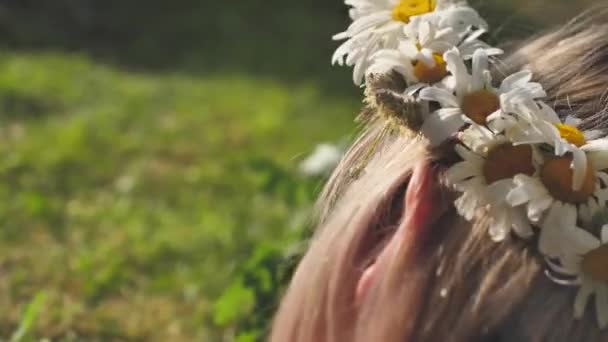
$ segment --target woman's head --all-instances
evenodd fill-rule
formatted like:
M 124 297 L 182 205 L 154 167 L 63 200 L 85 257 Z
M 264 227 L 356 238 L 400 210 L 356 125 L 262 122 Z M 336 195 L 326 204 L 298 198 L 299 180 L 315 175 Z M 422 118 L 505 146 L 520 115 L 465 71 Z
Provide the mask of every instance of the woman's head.
M 497 244 L 488 237 L 491 217 L 484 217 L 468 222 L 458 215 L 453 204 L 456 196 L 446 184 L 445 170 L 454 157 L 453 148 L 432 148 L 426 140 L 403 129 L 380 112 L 393 110 L 390 93 L 385 90 L 401 86 L 393 79 L 381 79 L 369 85 L 370 106 L 361 114 L 366 126 L 328 183 L 320 201 L 320 224 L 286 294 L 274 324 L 272 338 L 274 342 L 411 341 L 608 341 L 608 330 L 599 330 L 593 309 L 587 310 L 581 320 L 574 320 L 572 304 L 578 291 L 557 285 L 544 275 L 543 257 L 538 253 L 535 242 L 511 237 Z M 495 70 L 497 77 L 528 66 L 547 92 L 547 100 L 560 116 L 572 115 L 583 120 L 582 127 L 608 132 L 608 120 L 606 90 L 608 86 L 608 17 L 599 10 L 584 16 L 557 30 L 540 36 L 519 46 Z

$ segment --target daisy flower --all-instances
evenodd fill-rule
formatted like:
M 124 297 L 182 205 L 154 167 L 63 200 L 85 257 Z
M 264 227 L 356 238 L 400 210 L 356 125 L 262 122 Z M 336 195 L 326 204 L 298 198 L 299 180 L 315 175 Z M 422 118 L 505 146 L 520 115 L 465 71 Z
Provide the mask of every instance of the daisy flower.
M 608 169 L 608 138 L 601 138 L 602 132 L 597 130 L 583 131 L 578 128 L 582 120 L 569 116 L 563 122 L 552 108 L 540 101 L 532 106 L 528 105 L 520 106 L 521 110 L 512 112 L 524 120 L 523 124 L 527 125 L 526 129 L 519 130 L 512 135 L 512 139 L 517 143 L 524 144 L 539 144 L 546 143 L 554 148 L 554 155 L 558 157 L 568 155 L 572 156 L 572 162 L 570 166 L 574 173 L 573 190 L 579 190 L 583 187 L 589 162 L 598 170 Z
M 582 188 L 574 190 L 572 186 L 574 176 L 571 167 L 573 156 L 560 157 L 550 158 L 541 166 L 538 176 L 533 177 L 521 174 L 514 177 L 515 185 L 506 196 L 507 203 L 514 207 L 525 206 L 527 215 L 531 222 L 538 225 L 542 232 L 539 244 L 539 249 L 544 255 L 554 256 L 559 254 L 559 248 L 555 248 L 555 244 L 547 243 L 545 237 L 551 237 L 551 233 L 546 234 L 542 231 L 553 232 L 575 226 L 577 222 L 589 223 L 597 210 L 606 205 L 606 188 L 608 184 L 608 174 L 602 172 L 591 166 L 586 168 L 587 172 L 584 176 Z
M 346 0 L 346 4 L 352 6 L 350 13 L 353 22 L 347 30 L 334 36 L 334 40 L 347 40 L 336 51 L 332 59 L 332 64 L 354 66 L 353 81 L 357 84 L 361 84 L 365 73 L 371 64 L 370 57 L 382 49 L 395 49 L 399 44 L 399 40 L 404 38 L 404 28 L 413 20 L 418 17 L 424 17 L 435 22 L 441 27 L 451 27 L 459 33 L 468 30 L 472 27 L 486 28 L 488 26 L 475 10 L 462 4 L 451 4 L 444 0 Z
M 406 93 L 412 93 L 426 85 L 430 85 L 440 82 L 448 75 L 447 64 L 443 57 L 443 53 L 457 46 L 462 56 L 471 58 L 476 49 L 484 49 L 488 56 L 501 54 L 502 50 L 493 48 L 477 39 L 477 34 L 463 40 L 462 34 L 449 27 L 441 28 L 437 23 L 426 20 L 418 20 L 406 26 L 404 30 L 406 39 L 400 40 L 397 48 L 383 49 L 372 56 L 373 63 L 367 73 L 383 73 L 393 70 L 401 74 L 412 88 Z
M 511 102 L 522 102 L 546 96 L 545 92 L 538 83 L 531 82 L 531 71 L 524 70 L 511 75 L 504 79 L 499 88 L 493 88 L 492 79 L 489 69 L 488 55 L 483 49 L 479 49 L 474 52 L 472 64 L 472 75 L 468 70 L 460 53 L 457 49 L 452 49 L 444 54 L 448 71 L 453 75 L 454 91 L 437 86 L 427 87 L 420 92 L 421 99 L 439 103 L 440 108 L 427 117 L 421 129 L 425 136 L 427 136 L 433 145 L 437 145 L 455 133 L 466 124 L 473 124 L 484 125 L 488 123 L 488 117 L 501 113 L 510 111 L 512 107 Z
M 591 296 L 595 295 L 595 304 L 598 322 L 601 329 L 608 327 L 608 270 L 606 266 L 608 262 L 608 225 L 604 225 L 601 230 L 599 239 L 588 231 L 577 227 L 554 233 L 553 239 L 561 241 L 560 246 L 561 254 L 557 259 L 560 263 L 548 260 L 549 268 L 556 273 L 575 278 L 573 282 L 581 286 L 576 297 L 574 307 L 575 317 L 581 319 L 584 313 Z
M 608 165 L 608 139 L 586 140 L 598 137 L 598 131 L 583 132 L 574 126 L 581 123 L 571 117 L 562 123 L 555 111 L 542 102 L 528 101 L 521 101 L 519 109 L 511 113 L 516 118 L 510 122 L 519 129 L 506 128 L 505 133 L 515 145 L 538 145 L 538 150 L 543 152 L 541 165 L 535 178 L 528 175 L 517 175 L 514 180 L 516 186 L 506 195 L 507 202 L 514 206 L 526 206 L 528 218 L 543 230 L 553 231 L 562 227 L 572 227 L 579 222 L 589 223 L 597 209 L 606 205 L 608 182 L 608 175 L 604 171 Z M 539 249 L 545 254 L 552 255 L 557 252 L 551 250 L 542 237 L 552 235 L 542 233 Z
M 583 220 L 589 221 L 594 207 L 605 205 L 606 199 L 607 174 L 603 172 L 608 166 L 608 139 L 604 138 L 588 141 L 587 138 L 594 138 L 598 136 L 597 131 L 584 132 L 573 126 L 579 122 L 571 118 L 562 123 L 555 112 L 549 107 L 543 103 L 539 103 L 534 117 L 528 117 L 527 127 L 511 137 L 517 144 L 537 144 L 549 146 L 550 150 L 541 170 L 540 176 L 533 180 L 519 179 L 521 185 L 535 183 L 535 185 L 529 187 L 527 196 L 520 191 L 512 197 L 520 197 L 517 203 L 527 197 L 530 201 L 529 214 L 531 219 L 538 221 L 544 211 L 550 208 L 552 202 L 557 201 L 576 206 L 581 210 Z M 534 199 L 543 199 L 541 203 Z M 516 135 L 524 131 L 521 136 Z
M 447 171 L 447 179 L 454 188 L 462 193 L 461 197 L 455 202 L 455 206 L 459 213 L 467 220 L 471 220 L 480 214 L 487 213 L 493 218 L 490 228 L 490 234 L 493 240 L 497 242 L 504 240 L 508 235 L 512 231 L 522 238 L 530 238 L 533 234 L 533 230 L 527 218 L 524 208 L 511 206 L 505 200 L 507 195 L 514 187 L 513 177 L 519 174 L 532 175 L 536 172 L 533 147 L 529 145 L 514 146 L 505 136 L 499 135 L 482 126 L 473 125 L 459 135 L 462 145 L 457 145 L 456 151 L 464 161 L 456 164 Z

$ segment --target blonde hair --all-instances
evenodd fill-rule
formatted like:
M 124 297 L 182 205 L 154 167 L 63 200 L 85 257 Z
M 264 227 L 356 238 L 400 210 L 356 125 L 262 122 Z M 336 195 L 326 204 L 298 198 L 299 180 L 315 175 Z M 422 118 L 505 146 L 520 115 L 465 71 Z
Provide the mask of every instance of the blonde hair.
M 430 150 L 425 140 L 400 128 L 399 124 L 381 114 L 396 109 L 391 104 L 393 91 L 403 85 L 390 78 L 373 82 L 368 89 L 369 105 L 362 115 L 366 126 L 330 179 L 320 201 L 319 228 L 296 272 L 275 318 L 271 338 L 272 342 L 419 341 L 499 341 L 503 342 L 554 341 L 608 341 L 608 331 L 600 331 L 590 309 L 581 320 L 572 319 L 575 290 L 557 286 L 544 277 L 542 260 L 535 252 L 534 243 L 511 238 L 497 245 L 488 236 L 488 217 L 471 224 L 465 221 L 452 210 L 445 214 L 424 239 L 406 240 L 399 248 L 363 302 L 355 306 L 356 285 L 365 268 L 372 263 L 399 226 L 406 210 L 403 199 L 414 165 L 425 159 L 437 165 L 446 156 L 440 151 Z M 524 44 L 496 68 L 496 74 L 503 74 L 529 66 L 549 94 L 548 102 L 562 115 L 574 115 L 584 120 L 584 127 L 606 130 L 608 126 L 607 102 L 608 84 L 608 24 L 604 9 L 594 9 L 562 28 L 540 36 Z M 444 188 L 445 204 L 453 200 L 452 193 Z

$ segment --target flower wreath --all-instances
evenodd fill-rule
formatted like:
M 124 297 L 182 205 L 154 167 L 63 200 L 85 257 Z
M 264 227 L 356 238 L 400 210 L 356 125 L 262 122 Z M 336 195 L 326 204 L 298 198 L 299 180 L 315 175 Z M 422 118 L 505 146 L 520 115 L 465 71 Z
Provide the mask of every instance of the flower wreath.
M 582 317 L 590 300 L 594 296 L 598 323 L 602 329 L 608 327 L 608 175 L 608 138 L 601 138 L 602 132 L 579 130 L 580 121 L 572 117 L 561 120 L 554 110 L 542 101 L 546 94 L 541 84 L 532 81 L 532 73 L 526 69 L 509 75 L 498 85 L 493 81 L 489 66 L 502 51 L 480 40 L 488 26 L 476 11 L 463 2 L 456 3 L 439 0 L 346 0 L 353 22 L 347 30 L 335 36 L 336 40 L 346 40 L 336 51 L 332 62 L 354 67 L 353 80 L 360 85 L 367 75 L 368 87 L 373 87 L 374 75 L 396 74 L 406 83 L 405 91 L 397 95 L 407 99 L 404 104 L 416 104 L 424 113 L 407 114 L 406 124 L 429 139 L 432 145 L 438 145 L 450 138 L 458 138 L 454 150 L 462 159 L 447 170 L 447 181 L 462 195 L 454 202 L 458 213 L 469 221 L 488 213 L 493 219 L 489 235 L 498 243 L 511 235 L 524 239 L 538 237 L 538 249 L 546 261 L 546 273 L 551 280 L 560 285 L 580 287 L 574 305 L 575 317 Z

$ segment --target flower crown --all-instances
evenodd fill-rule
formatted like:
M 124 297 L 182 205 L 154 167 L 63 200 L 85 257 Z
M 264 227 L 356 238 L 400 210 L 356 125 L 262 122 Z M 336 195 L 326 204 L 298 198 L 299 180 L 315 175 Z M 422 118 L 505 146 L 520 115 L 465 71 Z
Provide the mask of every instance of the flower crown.
M 432 145 L 438 145 L 450 138 L 456 138 L 455 151 L 462 159 L 447 170 L 448 181 L 461 195 L 455 202 L 456 209 L 467 221 L 488 214 L 493 220 L 490 227 L 491 238 L 498 243 L 511 235 L 524 239 L 537 238 L 539 251 L 545 259 L 547 277 L 559 285 L 580 287 L 574 303 L 575 317 L 582 317 L 591 298 L 595 297 L 595 312 L 601 329 L 608 327 L 608 175 L 608 141 L 600 131 L 584 131 L 579 128 L 581 120 L 571 117 L 562 120 L 553 109 L 542 101 L 546 94 L 541 84 L 532 82 L 532 73 L 526 69 L 509 75 L 499 84 L 493 81 L 489 67 L 503 51 L 479 40 L 489 27 L 476 11 L 463 2 L 456 3 L 439 0 L 346 0 L 353 22 L 347 30 L 335 36 L 336 40 L 347 40 L 335 52 L 332 62 L 354 67 L 354 82 L 359 85 L 368 75 L 368 87 L 373 87 L 374 75 L 395 75 L 405 82 L 404 91 L 392 95 L 404 99 L 401 117 L 409 127 L 425 136 Z M 414 104 L 419 110 L 408 110 Z

